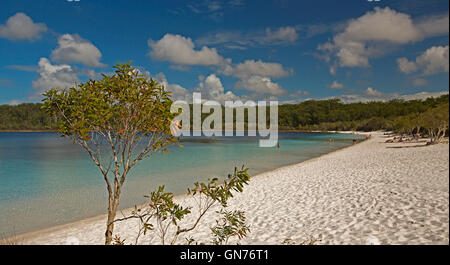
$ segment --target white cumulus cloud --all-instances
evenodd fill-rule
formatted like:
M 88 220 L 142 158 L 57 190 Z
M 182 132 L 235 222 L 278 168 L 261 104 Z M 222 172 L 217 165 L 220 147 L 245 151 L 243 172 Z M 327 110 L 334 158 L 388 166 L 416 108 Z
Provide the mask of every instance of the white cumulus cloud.
M 424 75 L 430 75 L 443 72 L 449 72 L 449 45 L 445 46 L 434 46 L 426 50 L 423 54 L 416 58 L 416 62 L 420 67 L 424 68 Z
M 330 85 L 328 86 L 332 89 L 340 89 L 344 87 L 343 84 L 342 84 L 335 80 L 336 81 L 332 81 L 334 82 Z
M 279 96 L 284 95 L 288 92 L 282 88 L 279 84 L 272 82 L 272 80 L 268 77 L 254 76 L 250 77 L 237 82 L 235 85 L 236 88 L 241 88 L 252 92 L 256 94 L 270 95 L 275 96 Z
M 192 98 L 192 96 L 190 92 L 185 88 L 178 84 L 172 84 L 168 83 L 166 76 L 161 72 L 156 75 L 155 80 L 164 86 L 165 90 L 173 92 L 172 93 L 172 98 L 176 100 L 185 100 L 189 102 Z
M 41 34 L 47 31 L 47 26 L 43 23 L 34 23 L 33 20 L 24 13 L 19 12 L 7 19 L 5 26 L 0 24 L 0 37 L 6 38 L 10 40 L 27 40 L 32 41 L 41 38 Z
M 102 55 L 98 48 L 89 41 L 82 38 L 76 34 L 62 34 L 58 39 L 58 47 L 52 51 L 51 58 L 54 61 L 60 63 L 81 63 L 87 66 L 94 67 L 101 67 L 106 66 L 99 61 Z
M 417 71 L 418 68 L 415 62 L 410 62 L 407 58 L 403 57 L 397 59 L 397 63 L 400 70 L 401 71 L 405 73 L 411 73 Z
M 200 76 L 199 79 L 199 83 L 197 87 L 191 90 L 185 88 L 178 84 L 173 84 L 168 82 L 166 76 L 162 73 L 158 73 L 154 79 L 165 87 L 166 90 L 172 92 L 172 98 L 176 100 L 184 100 L 188 102 L 192 102 L 192 92 L 197 92 L 201 93 L 203 100 L 215 100 L 223 103 L 225 101 L 230 100 L 234 101 L 240 99 L 233 92 L 225 90 L 221 81 L 215 74 L 211 74 L 205 78 L 206 77 Z
M 199 86 L 195 91 L 201 93 L 203 99 L 207 99 L 214 100 L 221 102 L 226 101 L 234 101 L 240 98 L 230 91 L 225 92 L 225 90 L 221 81 L 215 74 L 211 74 L 205 78 L 200 78 Z
M 167 33 L 159 41 L 148 40 L 148 46 L 151 48 L 150 55 L 153 59 L 161 61 L 166 61 L 181 65 L 201 65 L 208 66 L 212 65 L 217 66 L 228 63 L 222 56 L 220 56 L 215 48 L 209 48 L 205 46 L 198 50 L 195 49 L 195 46 L 191 39 L 180 35 L 176 35 Z
M 77 72 L 69 65 L 64 64 L 60 65 L 52 65 L 47 58 L 41 58 L 38 64 L 38 72 L 39 76 L 37 80 L 32 81 L 32 88 L 34 89 L 34 93 L 30 98 L 38 98 L 46 91 L 50 89 L 56 88 L 60 88 L 62 89 L 71 87 L 80 81 L 77 76 Z
M 370 11 L 358 18 L 349 21 L 342 31 L 337 34 L 333 37 L 332 41 L 319 45 L 317 49 L 322 53 L 319 57 L 324 59 L 329 62 L 333 56 L 337 58 L 332 67 L 337 63 L 340 67 L 367 67 L 371 65 L 369 59 L 384 55 L 391 50 L 393 47 L 423 40 L 428 37 L 443 35 L 448 34 L 448 13 L 442 15 L 425 17 L 417 21 L 413 21 L 410 15 L 398 12 L 388 7 L 383 8 L 375 7 L 374 11 Z
M 449 45 L 445 46 L 434 46 L 429 48 L 425 51 L 413 61 L 409 61 L 407 58 L 403 57 L 397 60 L 398 66 L 401 71 L 407 74 L 421 70 L 423 75 L 431 75 L 440 73 L 445 72 L 449 73 Z
M 365 92 L 366 95 L 370 96 L 379 97 L 383 96 L 383 93 L 379 91 L 372 88 L 373 87 L 368 87 Z

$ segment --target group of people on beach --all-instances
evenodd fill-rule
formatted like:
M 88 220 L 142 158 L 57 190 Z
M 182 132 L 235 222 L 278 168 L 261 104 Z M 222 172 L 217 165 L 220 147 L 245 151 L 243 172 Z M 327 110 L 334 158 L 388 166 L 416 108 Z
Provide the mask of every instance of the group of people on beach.
M 406 142 L 416 141 L 417 143 L 421 137 L 421 135 L 420 133 L 416 133 L 409 136 L 402 135 L 398 136 L 394 136 L 394 138 L 386 140 L 386 143 Z

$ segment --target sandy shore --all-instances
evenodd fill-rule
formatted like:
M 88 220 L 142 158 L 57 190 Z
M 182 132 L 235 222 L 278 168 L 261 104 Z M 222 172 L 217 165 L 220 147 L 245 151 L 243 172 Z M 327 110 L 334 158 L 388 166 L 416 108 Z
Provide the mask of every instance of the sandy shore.
M 372 138 L 364 142 L 299 164 L 288 166 L 253 177 L 243 193 L 231 199 L 230 208 L 244 210 L 246 214 L 251 231 L 247 238 L 242 240 L 241 244 L 280 244 L 287 238 L 298 243 L 312 238 L 319 244 L 449 244 L 449 144 L 416 147 L 416 143 L 406 144 L 402 143 L 392 144 L 383 143 L 387 139 L 380 133 L 372 133 Z M 92 244 L 102 244 L 104 240 L 105 216 L 101 216 L 28 234 L 20 240 L 25 244 L 65 244 L 69 243 Z M 213 210 L 195 231 L 180 238 L 178 243 L 185 244 L 184 238 L 190 236 L 201 242 L 210 243 L 210 226 L 214 225 L 215 214 Z M 137 229 L 135 221 L 130 220 L 117 224 L 115 232 L 128 243 L 133 243 Z M 152 233 L 141 238 L 140 244 L 159 244 L 159 237 Z M 192 200 L 180 195 L 176 200 L 185 205 L 194 205 Z

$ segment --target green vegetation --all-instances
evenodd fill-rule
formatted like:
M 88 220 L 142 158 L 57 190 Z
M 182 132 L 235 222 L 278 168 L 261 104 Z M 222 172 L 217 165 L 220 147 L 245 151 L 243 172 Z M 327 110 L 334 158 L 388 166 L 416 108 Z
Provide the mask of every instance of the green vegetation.
M 415 119 L 412 119 L 412 121 L 417 127 L 422 126 L 427 130 L 427 133 L 430 139 L 430 143 L 439 143 L 448 132 L 449 126 L 449 103 L 447 103 L 434 108 L 429 110 Z
M 164 186 L 160 186 L 156 191 L 151 192 L 149 196 L 144 196 L 150 200 L 142 207 L 135 207 L 131 214 L 114 221 L 118 222 L 130 219 L 138 219 L 137 235 L 134 240 L 134 244 L 138 244 L 141 237 L 153 232 L 157 234 L 161 241 L 162 245 L 169 244 L 171 245 L 176 244 L 181 235 L 194 230 L 209 211 L 217 207 L 221 208 L 215 212 L 221 217 L 216 221 L 216 225 L 210 228 L 212 237 L 211 243 L 215 245 L 220 245 L 228 243 L 229 239 L 233 237 L 240 239 L 246 236 L 250 230 L 246 223 L 245 213 L 239 210 L 231 211 L 226 210 L 228 205 L 228 200 L 233 197 L 234 192 L 243 192 L 244 185 L 248 185 L 250 178 L 247 172 L 248 168 L 243 167 L 240 169 L 235 168 L 233 173 L 228 175 L 222 184 L 219 184 L 217 178 L 210 179 L 205 183 L 194 183 L 194 187 L 188 190 L 187 196 L 196 203 L 195 208 L 183 206 L 174 202 L 173 198 L 174 193 L 164 192 Z M 114 244 L 119 245 L 124 245 L 126 239 L 122 239 L 118 234 L 114 239 Z M 208 242 L 198 242 L 193 237 L 185 238 L 188 244 L 204 244 Z M 190 220 L 185 222 L 185 217 L 192 215 L 195 217 Z
M 402 100 L 393 100 L 386 102 L 379 102 L 357 103 L 345 104 L 337 99 L 325 100 L 318 101 L 314 100 L 303 102 L 299 104 L 283 105 L 279 107 L 279 128 L 287 130 L 295 129 L 300 130 L 349 130 L 370 131 L 383 129 L 388 130 L 395 130 L 400 117 L 408 119 L 413 116 L 422 114 L 429 110 L 449 102 L 449 96 L 445 95 L 438 98 L 429 98 L 423 101 L 419 100 L 404 101 Z
M 114 222 L 123 185 L 132 168 L 140 161 L 158 152 L 163 151 L 167 153 L 167 146 L 177 140 L 170 134 L 170 125 L 174 115 L 170 111 L 172 101 L 169 93 L 158 83 L 152 79 L 147 79 L 128 63 L 124 64 L 118 63 L 114 75 L 105 75 L 99 80 L 91 80 L 76 87 L 65 90 L 51 89 L 44 94 L 45 99 L 42 108 L 55 122 L 52 127 L 58 127 L 58 132 L 63 136 L 70 137 L 76 143 L 85 149 L 94 163 L 99 169 L 106 183 L 108 195 L 108 213 L 105 236 L 105 244 L 112 244 L 113 238 Z
M 219 184 L 217 179 L 210 180 L 206 183 L 195 183 L 195 187 L 187 192 L 198 202 L 197 216 L 193 224 L 183 225 L 182 220 L 192 213 L 190 207 L 184 207 L 174 202 L 172 193 L 164 192 L 164 186 L 151 193 L 145 208 L 135 208 L 131 215 L 120 219 L 116 219 L 120 196 L 124 182 L 130 171 L 138 162 L 160 151 L 167 152 L 167 146 L 177 141 L 170 132 L 170 125 L 175 115 L 170 112 L 172 101 L 170 94 L 163 86 L 141 74 L 128 63 L 124 64 L 118 63 L 114 75 L 105 75 L 99 80 L 90 80 L 67 90 L 51 89 L 44 94 L 44 103 L 31 103 L 14 106 L 4 105 L 0 107 L 0 130 L 56 130 L 63 136 L 68 137 L 85 149 L 94 163 L 99 169 L 106 183 L 108 194 L 108 213 L 105 236 L 105 244 L 125 244 L 119 235 L 113 236 L 115 222 L 135 218 L 139 220 L 138 235 L 135 241 L 137 245 L 140 236 L 152 231 L 158 232 L 163 244 L 175 244 L 181 235 L 195 229 L 204 215 L 216 205 L 221 208 L 217 213 L 220 217 L 211 229 L 214 244 L 226 244 L 229 239 L 236 236 L 240 239 L 249 232 L 244 213 L 240 211 L 226 211 L 227 201 L 233 196 L 233 192 L 242 192 L 244 185 L 248 184 L 249 176 L 245 167 L 228 175 L 223 184 Z M 279 129 L 304 131 L 355 130 L 363 131 L 388 130 L 410 135 L 425 134 L 430 138 L 430 143 L 438 143 L 448 134 L 449 122 L 449 96 L 445 95 L 438 98 L 430 98 L 423 100 L 376 102 L 344 104 L 339 99 L 321 100 L 311 100 L 296 104 L 279 105 Z M 199 244 L 192 238 L 186 238 L 188 244 Z M 293 244 L 288 238 L 284 243 Z M 201 114 L 204 119 L 209 114 Z
M 245 237 L 249 229 L 245 222 L 244 211 L 226 211 L 227 203 L 235 192 L 241 192 L 250 179 L 246 168 L 236 169 L 220 184 L 218 178 L 208 179 L 207 183 L 195 183 L 193 188 L 188 190 L 188 195 L 198 202 L 195 213 L 191 212 L 191 207 L 184 207 L 174 202 L 172 193 L 164 192 L 164 185 L 148 196 L 149 202 L 145 208 L 135 209 L 130 216 L 119 219 L 116 218 L 121 192 L 126 179 L 133 167 L 140 161 L 162 151 L 167 152 L 167 147 L 178 140 L 170 133 L 170 125 L 176 114 L 170 112 L 172 102 L 170 93 L 161 85 L 152 79 L 148 79 L 128 63 L 124 64 L 119 63 L 114 74 L 104 76 L 99 80 L 91 80 L 68 89 L 50 89 L 44 95 L 44 104 L 24 104 L 17 106 L 2 106 L 1 113 L 3 129 L 56 129 L 61 136 L 71 138 L 73 142 L 85 149 L 93 162 L 98 168 L 106 184 L 108 199 L 105 244 L 124 244 L 124 240 L 114 233 L 114 226 L 117 221 L 133 218 L 139 218 L 138 237 L 134 240 L 137 245 L 140 236 L 154 230 L 159 233 L 162 244 L 175 244 L 179 236 L 195 229 L 205 214 L 217 205 L 222 209 L 217 212 L 222 217 L 211 230 L 214 239 L 212 244 L 222 244 L 228 242 L 229 238 L 236 236 L 240 238 Z M 182 220 L 190 214 L 198 214 L 194 223 L 183 224 Z M 188 244 L 199 243 L 189 237 Z M 168 233 L 174 229 L 173 235 Z
M 25 103 L 16 106 L 4 105 L 0 105 L 0 130 L 41 130 L 56 129 L 54 121 L 41 109 L 42 103 Z
M 388 102 L 377 102 L 344 104 L 339 99 L 321 100 L 311 100 L 296 104 L 279 105 L 279 130 L 301 130 L 305 131 L 316 130 L 328 131 L 331 130 L 352 130 L 369 131 L 381 129 L 399 131 L 406 133 L 407 124 L 416 119 L 422 114 L 432 109 L 447 105 L 449 101 L 449 96 L 445 95 L 438 98 L 429 98 L 425 100 L 413 100 L 409 101 L 399 100 L 392 100 Z M 42 104 L 38 103 L 35 104 L 29 103 L 15 106 L 4 105 L 0 106 L 0 130 L 34 130 L 57 129 L 55 122 L 44 113 L 40 108 Z M 201 114 L 205 117 L 209 114 Z M 424 129 L 420 126 L 419 130 Z

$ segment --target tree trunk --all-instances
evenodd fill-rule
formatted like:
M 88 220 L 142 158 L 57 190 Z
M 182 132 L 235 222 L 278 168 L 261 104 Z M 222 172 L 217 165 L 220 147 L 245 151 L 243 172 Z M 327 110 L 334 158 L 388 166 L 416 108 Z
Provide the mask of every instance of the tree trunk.
M 415 138 L 417 142 L 419 141 L 420 137 L 420 130 L 421 126 L 417 126 L 416 129 L 416 134 L 414 138 Z
M 119 200 L 121 192 L 122 187 L 128 172 L 128 168 L 122 175 L 120 181 L 116 181 L 119 179 L 117 171 L 116 174 L 116 180 L 114 186 L 114 193 L 111 192 L 113 191 L 108 190 L 109 192 L 108 216 L 107 220 L 105 236 L 105 245 L 111 245 L 113 238 L 114 223 L 117 211 L 119 204 Z
M 441 127 L 440 126 L 437 137 L 438 138 L 437 141 L 438 143 L 442 142 L 443 138 L 445 137 L 446 129 L 447 128 Z
M 108 210 L 108 214 L 106 226 L 105 239 L 105 245 L 111 245 L 113 237 L 114 223 L 119 202 L 118 198 L 116 197 L 114 198 L 110 198 L 109 203 Z

